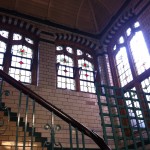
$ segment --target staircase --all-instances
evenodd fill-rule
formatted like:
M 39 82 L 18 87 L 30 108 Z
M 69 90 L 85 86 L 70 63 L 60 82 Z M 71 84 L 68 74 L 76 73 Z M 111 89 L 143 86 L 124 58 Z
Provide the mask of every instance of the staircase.
M 0 144 L 0 150 L 15 150 L 16 130 L 18 130 L 18 146 L 17 149 L 19 150 L 23 150 L 23 146 L 25 145 L 25 149 L 28 150 L 32 149 L 31 148 L 31 145 L 33 145 L 33 150 L 47 150 L 47 148 L 42 147 L 44 142 L 48 139 L 46 138 L 41 137 L 41 133 L 35 132 L 33 138 L 31 135 L 32 128 L 28 126 L 30 125 L 28 123 L 27 125 L 27 129 L 26 133 L 24 133 L 25 127 L 24 129 L 25 124 L 22 117 L 21 119 L 20 117 L 20 124 L 18 129 L 17 129 L 16 125 L 17 117 L 17 113 L 13 113 L 9 107 L 7 110 L 4 104 L 5 103 L 1 103 L 0 118 Z M 3 109 L 4 108 L 6 109 Z
M 109 146 L 110 144 L 114 145 L 114 150 L 150 150 L 150 97 L 150 93 L 138 93 L 134 90 L 127 90 L 125 89 L 112 86 L 102 85 L 98 85 L 97 83 L 96 87 L 97 91 L 97 95 L 100 112 L 100 116 L 101 118 L 104 136 L 104 139 Z
M 1 85 L 0 92 L 0 150 L 50 150 L 57 149 L 61 150 L 62 149 L 71 150 L 75 149 L 80 150 L 80 149 L 87 150 L 95 150 L 99 149 L 104 150 L 110 150 L 110 149 L 101 137 L 100 137 L 93 131 L 89 129 L 53 105 L 41 97 L 21 83 L 17 81 L 5 73 L 0 69 L 0 78 L 1 76 L 0 85 Z

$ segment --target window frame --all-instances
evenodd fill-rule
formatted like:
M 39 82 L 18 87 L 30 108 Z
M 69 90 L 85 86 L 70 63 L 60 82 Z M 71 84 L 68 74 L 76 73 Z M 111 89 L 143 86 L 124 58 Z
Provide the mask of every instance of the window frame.
M 108 51 L 109 61 L 111 69 L 112 76 L 113 80 L 114 86 L 121 87 L 120 79 L 118 77 L 118 72 L 116 66 L 115 57 L 119 50 L 119 49 L 114 51 L 113 48 L 114 45 L 116 45 L 116 39 L 119 39 L 119 37 L 124 36 L 126 41 L 121 45 L 125 45 L 123 46 L 126 47 L 127 54 L 128 58 L 129 64 L 133 78 L 133 80 L 128 83 L 124 86 L 122 87 L 125 89 L 130 89 L 134 87 L 136 87 L 136 89 L 140 89 L 141 92 L 142 88 L 141 85 L 140 85 L 142 81 L 150 76 L 150 68 L 146 70 L 142 73 L 139 76 L 137 73 L 136 68 L 134 64 L 134 61 L 132 57 L 132 54 L 129 43 L 133 36 L 136 31 L 142 31 L 141 26 L 136 28 L 133 28 L 133 27 L 137 20 L 134 19 L 127 24 L 118 32 L 116 36 L 112 41 L 108 47 Z M 134 32 L 133 34 L 131 31 L 131 35 L 128 37 L 125 35 L 128 28 L 132 28 Z M 147 43 L 146 43 L 147 45 L 148 50 L 150 50 Z M 145 41 L 146 42 L 146 38 Z
M 95 94 L 96 93 L 92 92 L 81 91 L 80 82 L 83 79 L 80 79 L 80 74 L 83 69 L 82 68 L 78 66 L 78 60 L 80 59 L 84 59 L 85 57 L 85 60 L 89 62 L 93 65 L 94 69 L 93 71 L 87 70 L 88 73 L 88 71 L 93 72 L 93 78 L 94 76 L 93 82 L 91 81 L 85 80 L 83 81 L 90 82 L 91 82 L 95 84 L 96 79 L 97 71 L 96 72 L 97 64 L 96 66 L 97 62 L 96 59 L 93 58 L 97 58 L 96 57 L 95 53 L 92 53 L 91 49 L 88 48 L 80 45 L 76 45 L 75 43 L 60 41 L 59 42 L 57 41 L 55 45 L 55 47 L 60 46 L 64 47 L 63 48 L 63 49 L 64 50 L 60 51 L 55 50 L 56 54 L 56 58 L 57 56 L 57 55 L 61 54 L 65 54 L 65 55 L 70 57 L 72 58 L 74 62 L 74 66 L 72 67 L 74 71 L 73 70 L 74 74 L 72 78 L 73 80 L 74 78 L 75 84 L 75 90 L 72 91 L 75 91 Z M 84 54 L 80 56 L 81 55 L 77 55 L 77 53 L 71 54 L 64 49 L 67 47 L 71 47 L 73 50 L 73 52 L 77 51 L 77 49 L 81 50 Z M 61 77 L 61 75 L 59 75 L 58 74 L 58 66 L 62 64 L 56 63 L 56 74 L 57 78 L 59 76 Z M 88 58 L 88 56 L 86 56 L 86 53 L 90 54 L 92 57 L 92 59 Z M 56 87 L 59 88 L 57 85 L 58 82 L 56 78 Z M 63 89 L 65 88 L 61 88 L 59 89 Z M 62 76 L 62 78 L 63 77 L 65 76 Z
M 138 99 L 142 100 L 140 102 L 140 104 L 142 109 L 148 109 L 147 104 L 145 101 L 146 100 L 143 96 L 144 89 L 143 91 L 142 86 L 141 84 L 142 82 L 143 81 L 149 77 L 150 77 L 150 68 L 146 70 L 142 73 L 138 75 L 134 62 L 131 49 L 130 48 L 130 41 L 134 35 L 136 31 L 143 31 L 141 28 L 141 26 L 138 27 L 133 29 L 134 24 L 139 21 L 135 19 L 134 19 L 128 23 L 119 31 L 118 32 L 116 36 L 112 41 L 108 47 L 109 62 L 110 64 L 111 70 L 114 86 L 120 87 L 127 91 L 128 91 L 135 87 L 136 91 L 138 95 L 137 94 Z M 133 78 L 133 80 L 128 83 L 124 86 L 122 88 L 120 81 L 120 80 L 117 75 L 118 73 L 116 66 L 115 59 L 115 57 L 120 49 L 116 50 L 113 50 L 114 45 L 116 45 L 116 41 L 120 39 L 118 38 L 122 36 L 126 37 L 125 38 L 124 47 L 126 47 L 127 54 L 130 67 Z M 128 28 L 132 28 L 134 32 L 131 31 L 131 35 L 130 36 L 126 36 L 126 32 Z M 148 44 L 146 43 L 146 39 L 145 36 L 144 38 L 147 48 L 148 48 L 148 52 L 150 53 Z M 127 124 L 129 124 L 128 119 Z M 147 114 L 143 114 L 144 116 Z M 144 33 L 143 35 L 144 36 Z
M 31 71 L 31 83 L 27 83 L 23 82 L 22 83 L 34 85 L 37 85 L 37 80 L 38 74 L 37 76 L 38 68 L 38 48 L 39 38 L 38 36 L 33 34 L 29 32 L 24 29 L 20 28 L 15 27 L 17 26 L 7 25 L 1 24 L 0 26 L 0 30 L 4 30 L 9 32 L 9 34 L 8 38 L 3 38 L 5 37 L 0 36 L 0 41 L 5 42 L 6 44 L 6 52 L 4 53 L 3 64 L 3 71 L 7 73 L 9 73 L 9 68 L 11 68 L 11 60 L 13 55 L 11 54 L 11 50 L 13 45 L 24 45 L 32 49 L 32 54 Z M 15 33 L 20 34 L 23 38 L 23 40 L 17 41 L 13 40 L 13 34 Z M 29 44 L 25 39 L 25 37 L 33 40 L 34 42 L 33 44 Z

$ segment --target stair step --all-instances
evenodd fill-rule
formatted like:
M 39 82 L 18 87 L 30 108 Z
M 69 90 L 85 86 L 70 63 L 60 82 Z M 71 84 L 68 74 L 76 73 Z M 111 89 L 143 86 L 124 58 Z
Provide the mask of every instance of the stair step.
M 17 125 L 18 118 L 17 117 L 17 113 L 10 112 L 10 120 L 8 124 L 8 115 L 7 111 L 0 111 L 0 117 L 5 123 L 5 125 L 8 125 L 7 130 L 5 131 L 5 127 L 0 127 L 0 133 L 2 133 L 4 131 L 6 132 L 0 136 L 0 150 L 15 150 L 16 132 L 17 128 L 16 124 Z M 23 118 L 21 116 L 18 131 L 18 145 L 17 150 L 24 150 L 23 145 L 24 140 L 24 136 L 25 122 L 23 122 Z M 41 133 L 35 132 L 34 132 L 34 136 L 32 137 L 33 143 L 33 150 L 43 150 L 42 147 L 43 143 L 48 139 L 46 138 L 41 137 Z M 32 129 L 33 128 L 29 127 L 29 123 L 27 123 L 26 141 L 25 146 L 26 144 L 25 150 L 31 150 L 31 141 Z M 44 150 L 47 150 L 47 147 L 45 147 Z M 35 131 L 35 129 L 33 130 Z
M 15 147 L 13 146 L 0 146 L 0 150 L 15 150 Z M 33 147 L 33 149 L 32 150 L 47 150 L 47 148 L 42 149 L 42 147 Z M 18 145 L 17 150 L 24 150 L 23 147 L 19 146 Z M 31 150 L 31 148 L 32 147 L 27 146 L 26 145 L 25 150 Z
M 15 141 L 10 141 L 12 140 L 7 141 L 3 141 L 5 140 L 1 141 L 1 146 L 15 146 Z M 40 146 L 41 148 L 42 144 L 39 142 L 33 142 L 33 146 L 35 147 L 39 147 Z M 31 141 L 26 141 L 25 146 L 29 146 L 30 148 L 31 144 Z M 18 146 L 23 146 L 23 142 L 19 141 L 18 142 Z

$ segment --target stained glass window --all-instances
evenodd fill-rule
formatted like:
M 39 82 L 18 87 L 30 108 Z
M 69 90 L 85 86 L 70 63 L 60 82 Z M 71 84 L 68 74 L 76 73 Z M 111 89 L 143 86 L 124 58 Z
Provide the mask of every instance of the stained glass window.
M 120 79 L 121 85 L 122 86 L 123 86 L 130 82 L 131 80 L 132 82 L 133 76 L 132 78 L 131 70 L 129 64 L 128 58 L 127 56 L 126 49 L 127 48 L 124 47 L 120 48 L 120 49 L 116 56 L 116 67 L 118 71 L 118 78 Z
M 69 46 L 64 46 L 58 45 L 60 46 L 56 46 L 56 50 L 57 54 L 56 56 L 57 70 L 57 87 L 60 88 L 68 89 L 73 90 L 79 90 L 85 92 L 95 93 L 94 80 L 94 69 L 93 64 L 89 61 L 85 60 L 84 57 L 85 57 L 92 61 L 93 59 L 92 55 L 88 53 L 85 51 L 79 49 L 75 49 Z M 80 85 L 81 86 L 76 86 L 76 85 Z
M 118 35 L 114 43 L 114 40 L 112 45 L 116 45 L 112 48 L 111 54 L 113 55 L 109 55 L 111 61 L 112 68 L 116 68 L 116 70 L 112 70 L 113 75 L 114 77 L 114 81 L 116 85 L 123 87 L 126 89 L 131 89 L 128 93 L 125 93 L 125 98 L 126 104 L 128 108 L 129 120 L 131 121 L 131 125 L 135 127 L 135 128 L 139 126 L 139 127 L 144 128 L 145 126 L 144 120 L 143 118 L 144 114 L 142 114 L 142 107 L 143 105 L 145 110 L 146 106 L 148 108 L 150 109 L 150 79 L 149 75 L 150 63 L 150 56 L 148 48 L 145 41 L 143 33 L 140 27 L 140 23 L 138 22 L 134 22 L 136 23 L 131 24 L 126 28 L 127 27 L 122 28 L 122 32 L 119 37 L 118 39 Z M 134 87 L 133 89 L 130 88 Z
M 119 80 L 120 86 L 124 86 L 131 82 L 136 76 L 140 75 L 150 68 L 150 55 L 142 32 L 140 28 L 140 24 L 139 22 L 135 22 L 135 23 L 123 31 L 122 35 L 117 39 L 116 38 L 116 43 L 115 43 L 113 48 L 112 49 L 112 53 L 115 57 L 115 63 L 112 65 L 115 65 L 117 70 L 116 75 Z
M 73 62 L 72 58 L 71 58 L 67 56 L 62 54 L 63 55 L 57 55 L 57 63 L 60 63 L 60 66 L 59 64 L 57 75 L 58 73 L 57 82 L 57 87 L 62 88 L 68 89 L 75 90 L 75 82 L 73 78 L 73 70 L 74 72 L 73 66 Z
M 94 70 L 93 65 L 88 61 L 83 59 L 79 59 L 78 62 L 78 66 L 81 67 L 82 67 L 80 74 L 80 81 L 81 91 L 94 93 L 95 92 L 94 85 L 94 72 L 93 72 Z
M 142 73 L 149 68 L 150 68 L 150 56 L 145 42 L 142 31 L 137 31 L 139 32 L 136 32 L 132 39 L 131 38 L 130 45 L 132 54 L 135 66 L 136 66 L 136 70 L 138 74 L 138 75 Z
M 8 74 L 17 80 L 22 82 L 25 83 L 33 83 L 33 80 L 36 82 L 36 78 L 32 80 L 32 65 L 35 64 L 35 61 L 33 61 L 33 48 L 35 48 L 35 46 L 33 40 L 28 38 L 23 35 L 19 33 L 12 33 L 14 32 L 10 31 L 0 30 L 0 69 L 4 69 Z M 2 35 L 4 37 L 8 39 L 1 38 Z M 8 35 L 14 35 L 12 37 Z M 8 50 L 8 46 L 10 47 Z M 10 40 L 11 42 L 11 43 L 9 42 Z M 11 32 L 11 34 L 9 33 Z M 35 66 L 34 68 L 36 68 Z
M 27 83 L 31 83 L 31 71 L 32 57 L 32 53 L 33 55 L 32 49 L 24 45 L 12 45 L 11 53 L 12 55 L 11 61 L 11 65 L 9 69 L 9 72 L 10 76 L 14 77 L 15 79 L 20 81 L 23 82 Z M 13 36 L 13 40 L 22 40 L 23 36 L 17 33 L 14 33 Z M 33 40 L 32 40 L 28 38 L 24 37 L 25 41 L 31 44 L 33 44 Z

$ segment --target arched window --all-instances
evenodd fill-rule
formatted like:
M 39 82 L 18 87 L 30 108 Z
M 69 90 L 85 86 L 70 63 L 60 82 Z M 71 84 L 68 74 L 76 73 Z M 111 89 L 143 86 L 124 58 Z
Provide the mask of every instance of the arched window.
M 80 49 L 72 47 L 61 45 L 57 46 L 56 47 L 56 54 L 57 72 L 57 87 L 67 89 L 81 91 L 86 92 L 95 93 L 94 82 L 95 78 L 94 63 L 93 57 L 90 53 Z
M 8 28 L 6 30 L 1 27 L 0 32 L 0 69 L 4 70 L 6 72 L 15 79 L 24 83 L 32 84 L 36 84 L 37 80 L 37 74 L 36 76 L 37 70 L 37 45 L 34 40 L 34 38 L 30 37 L 30 34 L 24 34 L 17 29 L 16 33 L 15 30 L 12 30 Z
M 111 50 L 109 53 L 109 59 L 111 63 L 112 73 L 114 81 L 114 84 L 128 90 L 129 91 L 124 94 L 126 100 L 126 104 L 128 109 L 129 117 L 133 119 L 130 119 L 131 125 L 135 127 L 139 126 L 139 127 L 143 128 L 145 127 L 145 123 L 143 117 L 142 108 L 144 103 L 147 108 L 150 108 L 150 94 L 149 96 L 150 88 L 150 56 L 149 51 L 144 38 L 139 22 L 135 22 L 131 24 L 129 25 L 131 26 L 124 27 L 124 28 L 117 38 L 112 42 L 114 42 Z
M 109 56 L 111 61 L 112 68 L 116 68 L 116 72 L 115 70 L 112 70 L 112 72 L 115 82 L 113 83 L 118 83 L 118 86 L 129 88 L 131 89 L 131 88 L 135 86 L 135 83 L 139 82 L 139 85 L 142 89 L 144 82 L 143 83 L 142 81 L 150 76 L 150 56 L 149 51 L 146 44 L 142 31 L 140 27 L 140 23 L 139 22 L 135 22 L 126 28 L 125 27 L 123 31 L 120 35 L 114 42 L 114 44 Z M 142 87 L 141 85 L 141 81 L 142 83 Z M 145 80 L 147 81 L 149 79 Z

